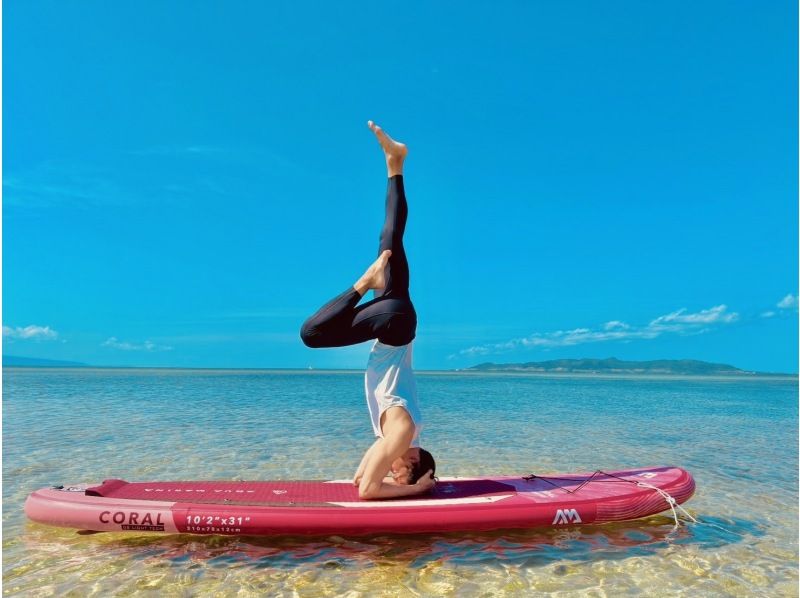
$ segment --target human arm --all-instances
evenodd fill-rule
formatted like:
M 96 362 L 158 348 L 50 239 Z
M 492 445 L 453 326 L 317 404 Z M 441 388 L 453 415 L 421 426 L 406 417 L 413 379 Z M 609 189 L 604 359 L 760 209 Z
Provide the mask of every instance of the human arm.
M 391 426 L 385 425 L 384 430 L 385 436 L 376 442 L 365 457 L 364 470 L 359 485 L 359 498 L 370 500 L 402 497 L 420 494 L 428 491 L 434 486 L 434 482 L 431 470 L 419 479 L 416 484 L 410 485 L 383 482 L 383 478 L 390 470 L 394 461 L 407 451 L 415 431 L 413 423 L 404 411 L 406 421 L 393 422 Z
M 408 485 L 382 482 L 378 485 L 367 486 L 366 491 L 359 490 L 359 497 L 366 500 L 374 500 L 398 498 L 423 494 L 429 491 L 435 486 L 435 482 L 432 470 L 428 470 L 428 472 L 423 476 L 413 485 Z
M 354 476 L 353 483 L 355 486 L 359 486 L 361 481 L 367 464 L 370 458 L 373 453 L 376 446 L 380 440 L 379 438 L 372 446 L 366 451 Z

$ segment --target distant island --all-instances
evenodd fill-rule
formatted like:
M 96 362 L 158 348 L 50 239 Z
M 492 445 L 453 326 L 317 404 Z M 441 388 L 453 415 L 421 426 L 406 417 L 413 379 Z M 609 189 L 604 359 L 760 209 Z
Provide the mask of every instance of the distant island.
M 726 364 L 713 363 L 696 360 L 672 360 L 626 361 L 611 357 L 606 359 L 585 358 L 581 359 L 562 359 L 536 362 L 514 363 L 483 363 L 454 371 L 467 373 L 492 372 L 505 373 L 615 375 L 667 376 L 671 375 L 682 376 L 773 377 L 791 377 L 796 378 L 798 374 L 748 371 Z M 117 368 L 120 366 L 97 366 L 81 362 L 8 355 L 3 355 L 2 367 L 45 368 Z M 253 370 L 273 368 L 219 368 L 197 367 L 181 368 L 165 367 L 160 369 L 235 369 Z M 361 370 L 314 369 L 309 367 L 303 371 L 311 370 L 320 372 L 357 371 Z M 122 366 L 134 369 L 152 369 L 133 366 Z
M 7 367 L 88 367 L 88 364 L 77 362 L 26 357 L 7 355 L 2 355 L 2 366 Z
M 509 364 L 484 363 L 467 368 L 467 371 L 530 372 L 549 373 L 624 374 L 649 375 L 745 376 L 764 375 L 776 375 L 766 373 L 747 371 L 725 364 L 712 363 L 696 360 L 673 360 L 627 361 L 612 358 L 603 359 L 564 359 L 536 362 Z

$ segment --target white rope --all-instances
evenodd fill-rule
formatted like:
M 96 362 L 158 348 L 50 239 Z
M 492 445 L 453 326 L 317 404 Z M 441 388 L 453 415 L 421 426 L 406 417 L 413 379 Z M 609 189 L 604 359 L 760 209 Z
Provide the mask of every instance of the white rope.
M 598 482 L 611 481 L 609 480 L 594 480 L 594 475 L 601 474 L 607 475 L 620 481 L 635 484 L 640 487 L 654 490 L 662 496 L 670 508 L 675 522 L 671 535 L 679 528 L 680 522 L 676 508 L 684 515 L 694 523 L 701 523 L 677 503 L 677 500 L 660 488 L 651 484 L 644 482 L 622 478 L 613 474 L 609 474 L 598 469 L 574 491 L 570 491 L 565 488 L 560 488 L 571 494 L 581 489 L 584 485 L 594 481 Z M 525 477 L 524 479 L 530 481 L 536 478 L 548 481 L 546 476 L 536 476 L 532 474 L 530 478 Z M 708 524 L 730 532 L 723 527 L 714 524 Z M 550 483 L 558 488 L 557 485 Z
M 673 497 L 660 488 L 644 482 L 638 481 L 635 483 L 641 487 L 648 488 L 656 491 L 663 497 L 670 507 L 675 521 L 673 531 L 677 530 L 679 526 L 679 520 L 676 508 L 693 522 L 697 524 L 697 520 L 681 507 Z

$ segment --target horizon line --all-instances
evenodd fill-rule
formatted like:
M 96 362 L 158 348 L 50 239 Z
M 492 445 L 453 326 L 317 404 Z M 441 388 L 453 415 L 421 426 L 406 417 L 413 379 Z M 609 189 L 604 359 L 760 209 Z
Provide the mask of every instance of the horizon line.
M 465 368 L 443 369 L 423 369 L 415 368 L 414 372 L 427 373 L 448 373 L 509 374 L 554 375 L 558 376 L 575 375 L 631 376 L 644 377 L 648 376 L 679 377 L 747 378 L 761 377 L 775 377 L 780 376 L 796 378 L 800 376 L 799 372 L 767 372 L 742 370 L 738 372 L 728 373 L 706 374 L 629 372 L 599 371 L 513 370 L 484 370 L 474 369 L 476 365 Z M 128 366 L 106 365 L 11 365 L 3 364 L 2 369 L 9 369 L 108 370 L 188 370 L 211 371 L 268 371 L 364 373 L 364 368 L 260 367 L 224 367 L 202 366 Z

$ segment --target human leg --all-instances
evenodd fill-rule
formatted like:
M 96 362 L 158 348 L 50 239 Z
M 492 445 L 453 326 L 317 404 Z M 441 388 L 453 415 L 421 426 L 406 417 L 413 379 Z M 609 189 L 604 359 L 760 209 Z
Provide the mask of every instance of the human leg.
M 403 237 L 407 221 L 408 209 L 404 188 L 403 165 L 407 152 L 407 146 L 390 138 L 380 127 L 369 121 L 368 125 L 376 136 L 385 154 L 388 178 L 385 208 L 385 218 L 379 241 L 379 254 L 387 250 L 392 250 L 385 272 L 385 287 L 375 290 L 374 297 L 390 296 L 409 297 L 409 267 L 403 243 Z
M 388 179 L 387 187 L 386 208 L 385 222 L 380 236 L 379 253 L 387 250 L 391 251 L 385 271 L 385 286 L 381 289 L 376 289 L 374 293 L 375 297 L 390 296 L 409 297 L 409 288 L 410 278 L 409 267 L 403 243 L 403 238 L 408 212 L 402 175 L 396 175 Z
M 403 345 L 414 339 L 416 326 L 416 316 L 409 294 L 409 268 L 403 244 L 403 235 L 407 218 L 407 205 L 404 192 L 402 173 L 403 161 L 407 153 L 405 145 L 396 142 L 370 121 L 370 126 L 384 150 L 389 178 L 386 201 L 386 215 L 380 238 L 380 249 L 378 259 L 353 286 L 327 303 L 306 321 L 301 328 L 301 338 L 308 347 L 335 347 L 355 344 L 376 338 L 390 345 Z M 375 299 L 361 306 L 357 305 L 362 296 L 370 289 L 375 290 Z
M 352 345 L 376 338 L 387 344 L 398 346 L 406 344 L 415 338 L 416 316 L 412 305 L 408 299 L 400 297 L 380 297 L 357 307 L 361 296 L 352 286 L 330 301 L 304 322 L 300 332 L 303 343 L 312 348 L 336 347 Z
M 305 321 L 301 329 L 301 338 L 306 345 L 316 348 L 342 346 L 359 343 L 371 337 L 362 338 L 367 331 L 362 328 L 357 331 L 353 330 L 358 312 L 357 305 L 367 290 L 385 286 L 385 271 L 390 252 L 386 250 L 379 257 L 351 287 L 325 304 Z M 380 309 L 373 309 L 370 315 L 379 316 Z M 379 318 L 374 317 L 370 321 L 377 325 Z M 371 338 L 376 338 L 378 330 Z

